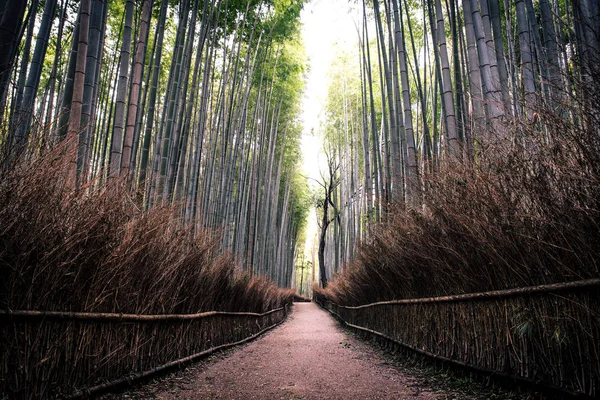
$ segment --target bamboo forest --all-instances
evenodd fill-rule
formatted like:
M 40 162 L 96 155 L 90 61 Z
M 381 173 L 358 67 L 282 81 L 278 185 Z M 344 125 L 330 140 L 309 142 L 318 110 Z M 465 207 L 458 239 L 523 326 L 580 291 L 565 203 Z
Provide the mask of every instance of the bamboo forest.
M 593 0 L 0 0 L 0 399 L 115 398 L 194 399 L 529 399 L 600 398 L 600 2 Z

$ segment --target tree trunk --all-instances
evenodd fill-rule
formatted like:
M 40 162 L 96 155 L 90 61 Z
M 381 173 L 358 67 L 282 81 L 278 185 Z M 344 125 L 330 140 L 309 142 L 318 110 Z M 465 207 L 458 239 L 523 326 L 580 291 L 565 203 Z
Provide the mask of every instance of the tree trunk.
M 427 104 L 423 90 L 420 71 L 415 43 L 410 16 L 407 13 L 407 19 L 411 41 L 411 44 L 415 66 L 416 83 L 421 110 L 423 137 L 424 144 L 423 145 L 423 158 L 426 162 L 430 162 L 432 157 L 431 152 L 431 139 L 427 117 Z M 408 9 L 407 0 L 404 0 L 405 9 Z M 427 35 L 425 31 L 423 35 Z
M 123 143 L 123 133 L 125 121 L 125 112 L 127 97 L 127 93 L 129 78 L 129 71 L 131 47 L 134 4 L 134 0 L 127 0 L 125 8 L 125 17 L 124 26 L 120 56 L 119 79 L 117 90 L 117 95 L 113 128 L 109 174 L 109 178 L 115 178 L 120 175 Z
M 397 0 L 392 0 L 395 25 L 395 38 L 399 61 L 402 86 L 402 92 L 404 108 L 404 129 L 406 137 L 407 149 L 406 159 L 407 175 L 406 179 L 407 183 L 407 191 L 406 195 L 408 203 L 417 206 L 420 202 L 418 164 L 414 133 L 413 129 L 409 81 L 408 76 L 407 60 L 405 48 L 404 31 L 404 27 L 400 18 Z
M 492 128 L 496 135 L 503 136 L 503 131 L 498 124 L 498 120 L 503 114 L 501 104 L 501 97 L 497 85 L 492 76 L 491 68 L 484 30 L 481 16 L 479 10 L 477 0 L 470 0 L 471 11 L 474 31 L 477 43 L 479 66 L 482 79 L 482 83 L 485 87 L 485 99 Z
M 490 18 L 491 22 L 495 48 L 499 80 L 499 83 L 501 91 L 505 114 L 510 114 L 511 107 L 510 106 L 510 99 L 508 77 L 508 73 L 504 53 L 503 36 L 501 28 L 499 2 L 499 0 L 488 0 L 489 2 Z
M 526 113 L 529 118 L 531 118 L 533 112 L 531 107 L 535 102 L 536 96 L 532 57 L 530 42 L 529 28 L 525 8 L 524 0 L 515 0 L 518 28 L 520 52 L 521 54 L 521 69 Z
M 94 114 L 95 94 L 96 83 L 99 78 L 99 68 L 101 61 L 103 37 L 105 29 L 104 20 L 107 6 L 106 1 L 93 0 L 90 24 L 89 42 L 87 55 L 86 68 L 86 74 L 84 80 L 84 92 L 81 123 L 82 129 L 79 138 L 77 161 L 78 182 L 86 182 L 88 165 L 87 157 L 89 142 L 93 140 L 93 122 L 92 117 Z
M 50 36 L 50 32 L 55 12 L 56 4 L 56 0 L 46 0 L 42 19 L 38 33 L 35 47 L 25 87 L 23 102 L 21 106 L 21 115 L 23 115 L 24 119 L 19 127 L 20 135 L 23 145 L 27 143 L 34 107 L 35 97 L 37 94 L 42 71 L 42 64 L 45 57 Z
M 363 43 L 364 48 L 363 51 L 364 64 L 366 71 L 366 78 L 368 83 L 369 91 L 368 89 L 370 106 L 371 129 L 370 129 L 372 138 L 371 143 L 373 154 L 373 182 L 375 198 L 378 203 L 380 199 L 380 181 L 379 177 L 380 167 L 380 154 L 378 150 L 378 142 L 377 127 L 373 91 L 371 65 L 368 34 L 366 24 L 366 15 L 364 29 L 365 39 Z M 380 221 L 379 205 L 376 203 L 375 212 L 376 221 Z
M 123 146 L 123 150 L 120 167 L 122 174 L 129 174 L 135 125 L 138 111 L 138 102 L 143 70 L 145 49 L 146 45 L 145 41 L 147 36 L 148 27 L 153 3 L 153 0 L 145 0 L 143 1 L 141 22 L 138 39 L 136 46 L 134 60 L 134 66 L 132 78 L 129 107 L 127 115 L 126 131 Z
M 156 128 L 154 122 L 155 111 L 158 89 L 158 84 L 160 76 L 160 72 L 163 49 L 164 34 L 168 5 L 168 0 L 162 0 L 161 3 L 159 16 L 157 26 L 156 50 L 154 57 L 154 63 L 152 73 L 152 81 L 150 89 L 147 113 L 147 118 L 141 154 L 139 180 L 138 184 L 140 188 L 144 187 L 147 173 L 152 133 Z
M 473 124 L 472 129 L 474 141 L 477 141 L 480 134 L 485 131 L 486 124 L 480 71 L 477 51 L 475 34 L 473 25 L 470 0 L 463 0 L 463 6 L 465 25 L 465 33 L 467 42 L 468 60 L 468 67 L 470 95 L 472 107 L 472 114 Z
M 2 120 L 4 113 L 12 69 L 13 64 L 18 51 L 19 36 L 27 4 L 27 1 L 19 0 L 7 0 L 4 9 L 0 15 L 0 124 Z
M 171 155 L 171 147 L 175 122 L 179 91 L 182 77 L 181 72 L 184 54 L 185 34 L 187 27 L 189 12 L 189 3 L 184 1 L 182 11 L 179 22 L 175 45 L 175 51 L 177 55 L 173 61 L 174 70 L 169 83 L 170 89 L 170 96 L 166 106 L 166 113 L 163 118 L 164 130 L 160 147 L 160 155 L 157 196 L 165 202 L 169 201 L 166 195 L 169 160 Z
M 16 136 L 14 142 L 17 152 L 21 153 L 26 145 L 23 141 L 24 137 L 22 136 L 23 132 L 20 130 L 25 116 L 23 112 L 22 104 L 24 95 L 28 67 L 30 64 L 31 50 L 31 46 L 34 28 L 36 24 L 36 17 L 39 4 L 39 0 L 33 0 L 26 18 L 27 24 L 27 32 L 25 36 L 25 42 L 21 54 L 20 64 L 18 70 L 14 73 L 18 72 L 16 82 L 15 93 L 12 97 L 11 104 L 10 124 L 9 133 Z
M 91 8 L 91 0 L 81 0 L 79 20 L 78 38 L 75 69 L 73 84 L 73 90 L 69 116 L 67 138 L 70 142 L 68 147 L 72 153 L 71 165 L 69 169 L 69 175 L 67 178 L 67 185 L 77 185 L 76 179 L 77 173 L 77 139 L 80 132 L 80 126 L 83 102 L 84 82 L 87 57 L 88 40 Z
M 364 212 L 367 216 L 371 217 L 372 197 L 372 178 L 371 171 L 372 169 L 370 160 L 369 145 L 369 135 L 367 115 L 367 111 L 366 76 L 364 62 L 365 58 L 362 54 L 362 47 L 361 49 L 361 57 L 359 60 L 361 67 L 361 108 L 358 113 L 362 116 L 362 145 L 363 153 L 364 173 L 363 196 Z
M 380 79 L 382 70 L 381 65 L 383 66 L 383 74 L 385 77 L 385 87 L 381 82 L 382 106 L 382 122 L 383 126 L 385 155 L 384 162 L 384 174 L 386 179 L 384 198 L 386 203 L 390 200 L 392 183 L 391 185 L 392 176 L 396 177 L 398 175 L 395 171 L 392 175 L 390 151 L 394 154 L 399 154 L 400 150 L 397 141 L 398 134 L 395 111 L 393 101 L 393 90 L 391 74 L 387 56 L 387 50 L 385 44 L 384 32 L 379 9 L 379 4 L 378 0 L 374 0 L 373 3 L 377 27 L 378 39 L 378 44 L 381 49 L 380 53 L 383 60 L 380 64 Z M 394 139 L 388 143 L 390 136 Z M 385 105 L 387 100 L 387 114 Z M 389 125 L 388 122 L 387 116 L 389 116 Z M 395 146 L 395 148 L 390 147 Z
M 444 118 L 446 122 L 447 132 L 446 132 L 448 144 L 448 154 L 451 161 L 460 162 L 462 158 L 462 150 L 457 134 L 455 112 L 449 63 L 446 45 L 444 22 L 440 0 L 435 0 L 435 13 L 437 17 L 437 27 L 438 49 L 440 57 L 442 73 L 442 88 L 443 86 L 442 100 L 445 105 L 445 111 Z
M 547 66 L 548 68 L 548 77 L 550 88 L 550 95 L 551 105 L 555 106 L 559 102 L 560 94 L 563 89 L 561 75 L 561 70 L 558 52 L 557 39 L 555 31 L 555 27 L 553 21 L 552 11 L 548 0 L 540 0 L 539 5 L 541 14 L 544 45 Z

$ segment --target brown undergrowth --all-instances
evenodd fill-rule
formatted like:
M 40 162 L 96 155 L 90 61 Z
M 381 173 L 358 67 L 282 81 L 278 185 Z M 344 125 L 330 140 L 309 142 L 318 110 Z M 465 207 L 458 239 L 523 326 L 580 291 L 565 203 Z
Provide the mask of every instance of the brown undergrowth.
M 391 206 L 383 223 L 372 227 L 368 241 L 361 243 L 357 258 L 335 278 L 324 292 L 317 288 L 318 295 L 326 296 L 341 304 L 354 305 L 385 300 L 458 294 L 577 280 L 600 277 L 600 101 L 590 88 L 582 105 L 577 98 L 571 98 L 559 107 L 538 107 L 532 119 L 514 120 L 502 123 L 504 139 L 479 147 L 476 165 L 449 165 L 424 178 L 421 205 L 416 207 Z
M 56 149 L 41 157 L 8 167 L 7 162 L 0 169 L 0 310 L 74 311 L 79 312 L 140 314 L 187 314 L 208 311 L 242 311 L 260 313 L 292 303 L 294 291 L 277 288 L 270 280 L 239 269 L 233 256 L 221 249 L 218 233 L 208 230 L 194 232 L 191 226 L 182 223 L 177 208 L 157 207 L 145 212 L 135 193 L 119 180 L 103 185 L 95 182 L 74 192 L 60 184 L 69 167 L 62 149 Z M 285 309 L 265 316 L 218 316 L 195 320 L 144 322 L 43 318 L 15 318 L 3 313 L 1 317 L 0 397 L 25 399 L 62 397 L 76 391 L 149 370 L 221 345 L 243 340 L 282 320 L 286 313 Z
M 418 207 L 390 206 L 384 222 L 372 227 L 367 241 L 361 244 L 357 257 L 325 289 L 314 287 L 314 299 L 349 324 L 398 344 L 403 348 L 476 371 L 486 378 L 496 376 L 563 396 L 598 397 L 600 362 L 597 356 L 600 333 L 600 299 L 597 282 L 589 280 L 587 288 L 565 292 L 452 301 L 421 301 L 399 304 L 374 304 L 356 309 L 346 307 L 397 299 L 437 297 L 600 278 L 600 91 L 597 84 L 579 88 L 577 97 L 565 97 L 549 106 L 530 109 L 529 117 L 503 121 L 501 131 L 488 133 L 487 144 L 478 146 L 475 165 L 449 164 L 424 179 Z
M 70 193 L 59 182 L 66 169 L 62 152 L 58 149 L 43 157 L 1 171 L 0 192 L 0 282 L 2 288 L 0 307 L 6 309 L 132 313 L 145 314 L 192 313 L 211 310 L 262 312 L 290 301 L 293 293 L 276 289 L 269 280 L 238 270 L 234 258 L 220 248 L 218 234 L 208 230 L 194 233 L 191 227 L 180 222 L 176 208 L 160 207 L 145 211 L 136 199 L 135 192 L 125 189 L 122 180 L 96 187 L 91 186 Z

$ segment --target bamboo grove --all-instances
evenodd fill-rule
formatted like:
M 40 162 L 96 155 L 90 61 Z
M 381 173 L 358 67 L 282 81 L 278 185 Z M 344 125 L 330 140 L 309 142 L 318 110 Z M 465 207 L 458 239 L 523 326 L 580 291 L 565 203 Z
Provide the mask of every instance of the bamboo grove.
M 320 281 L 322 287 L 348 263 L 373 264 L 371 273 L 365 273 L 363 284 L 399 260 L 382 257 L 382 248 L 368 247 L 378 240 L 375 227 L 389 228 L 386 240 L 395 235 L 394 221 L 414 219 L 415 227 L 395 230 L 397 246 L 412 246 L 415 235 L 422 235 L 422 247 L 406 250 L 427 264 L 431 262 L 425 242 L 432 244 L 447 233 L 444 226 L 433 227 L 437 206 L 444 212 L 445 202 L 456 194 L 456 188 L 449 192 L 441 190 L 451 175 L 467 190 L 491 177 L 509 199 L 530 198 L 525 186 L 510 193 L 520 173 L 534 185 L 532 176 L 547 165 L 533 164 L 535 158 L 545 153 L 551 169 L 570 168 L 571 160 L 562 166 L 560 156 L 551 161 L 551 149 L 561 143 L 572 143 L 570 133 L 576 131 L 587 137 L 572 154 L 576 164 L 581 151 L 591 157 L 564 176 L 588 175 L 590 187 L 595 185 L 591 154 L 597 154 L 598 117 L 596 101 L 600 43 L 599 2 L 588 0 L 443 0 L 427 1 L 405 0 L 366 0 L 355 5 L 357 46 L 352 50 L 341 50 L 330 72 L 331 84 L 322 128 L 329 167 L 322 196 L 329 202 L 326 221 L 331 221 L 329 228 L 321 231 L 326 239 Z M 535 202 L 511 200 L 513 206 L 521 206 L 521 211 L 497 209 L 489 221 L 503 221 L 501 215 L 524 212 L 535 213 Z M 450 211 L 488 218 L 475 201 L 472 205 L 465 196 L 459 209 Z M 364 242 L 372 253 L 356 261 L 358 252 L 353 243 Z M 461 174 L 470 168 L 477 171 L 470 182 Z M 560 174 L 536 177 L 554 181 Z M 456 244 L 449 239 L 446 244 L 450 254 Z M 492 191 L 477 186 L 476 190 L 490 196 Z M 441 293 L 455 293 L 448 283 Z M 546 190 L 559 190 L 550 183 Z M 563 180 L 565 188 L 574 182 Z M 396 295 L 408 295 L 397 288 Z M 398 271 L 399 279 L 408 278 Z
M 217 229 L 222 235 L 222 247 L 236 254 L 248 270 L 273 278 L 279 285 L 290 286 L 295 244 L 308 206 L 302 178 L 296 173 L 301 129 L 297 118 L 302 90 L 303 52 L 299 37 L 299 15 L 303 1 L 171 0 L 1 0 L 0 53 L 0 144 L 5 165 L 34 158 L 58 146 L 64 146 L 70 165 L 66 177 L 57 177 L 68 189 L 83 192 L 122 181 L 137 191 L 137 203 L 146 209 L 172 205 L 180 209 L 181 219 L 199 229 Z

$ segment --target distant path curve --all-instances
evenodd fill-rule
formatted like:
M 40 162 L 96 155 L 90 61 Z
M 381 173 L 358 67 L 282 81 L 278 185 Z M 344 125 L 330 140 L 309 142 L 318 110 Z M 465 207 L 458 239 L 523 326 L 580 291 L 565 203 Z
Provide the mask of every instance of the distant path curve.
M 269 399 L 303 399 L 307 400 L 320 399 L 436 399 L 437 395 L 417 386 L 415 379 L 405 375 L 392 367 L 367 345 L 345 334 L 337 325 L 330 315 L 312 303 L 296 303 L 288 320 L 280 327 L 226 357 L 195 372 L 186 383 L 175 390 L 153 393 L 156 399 Z

